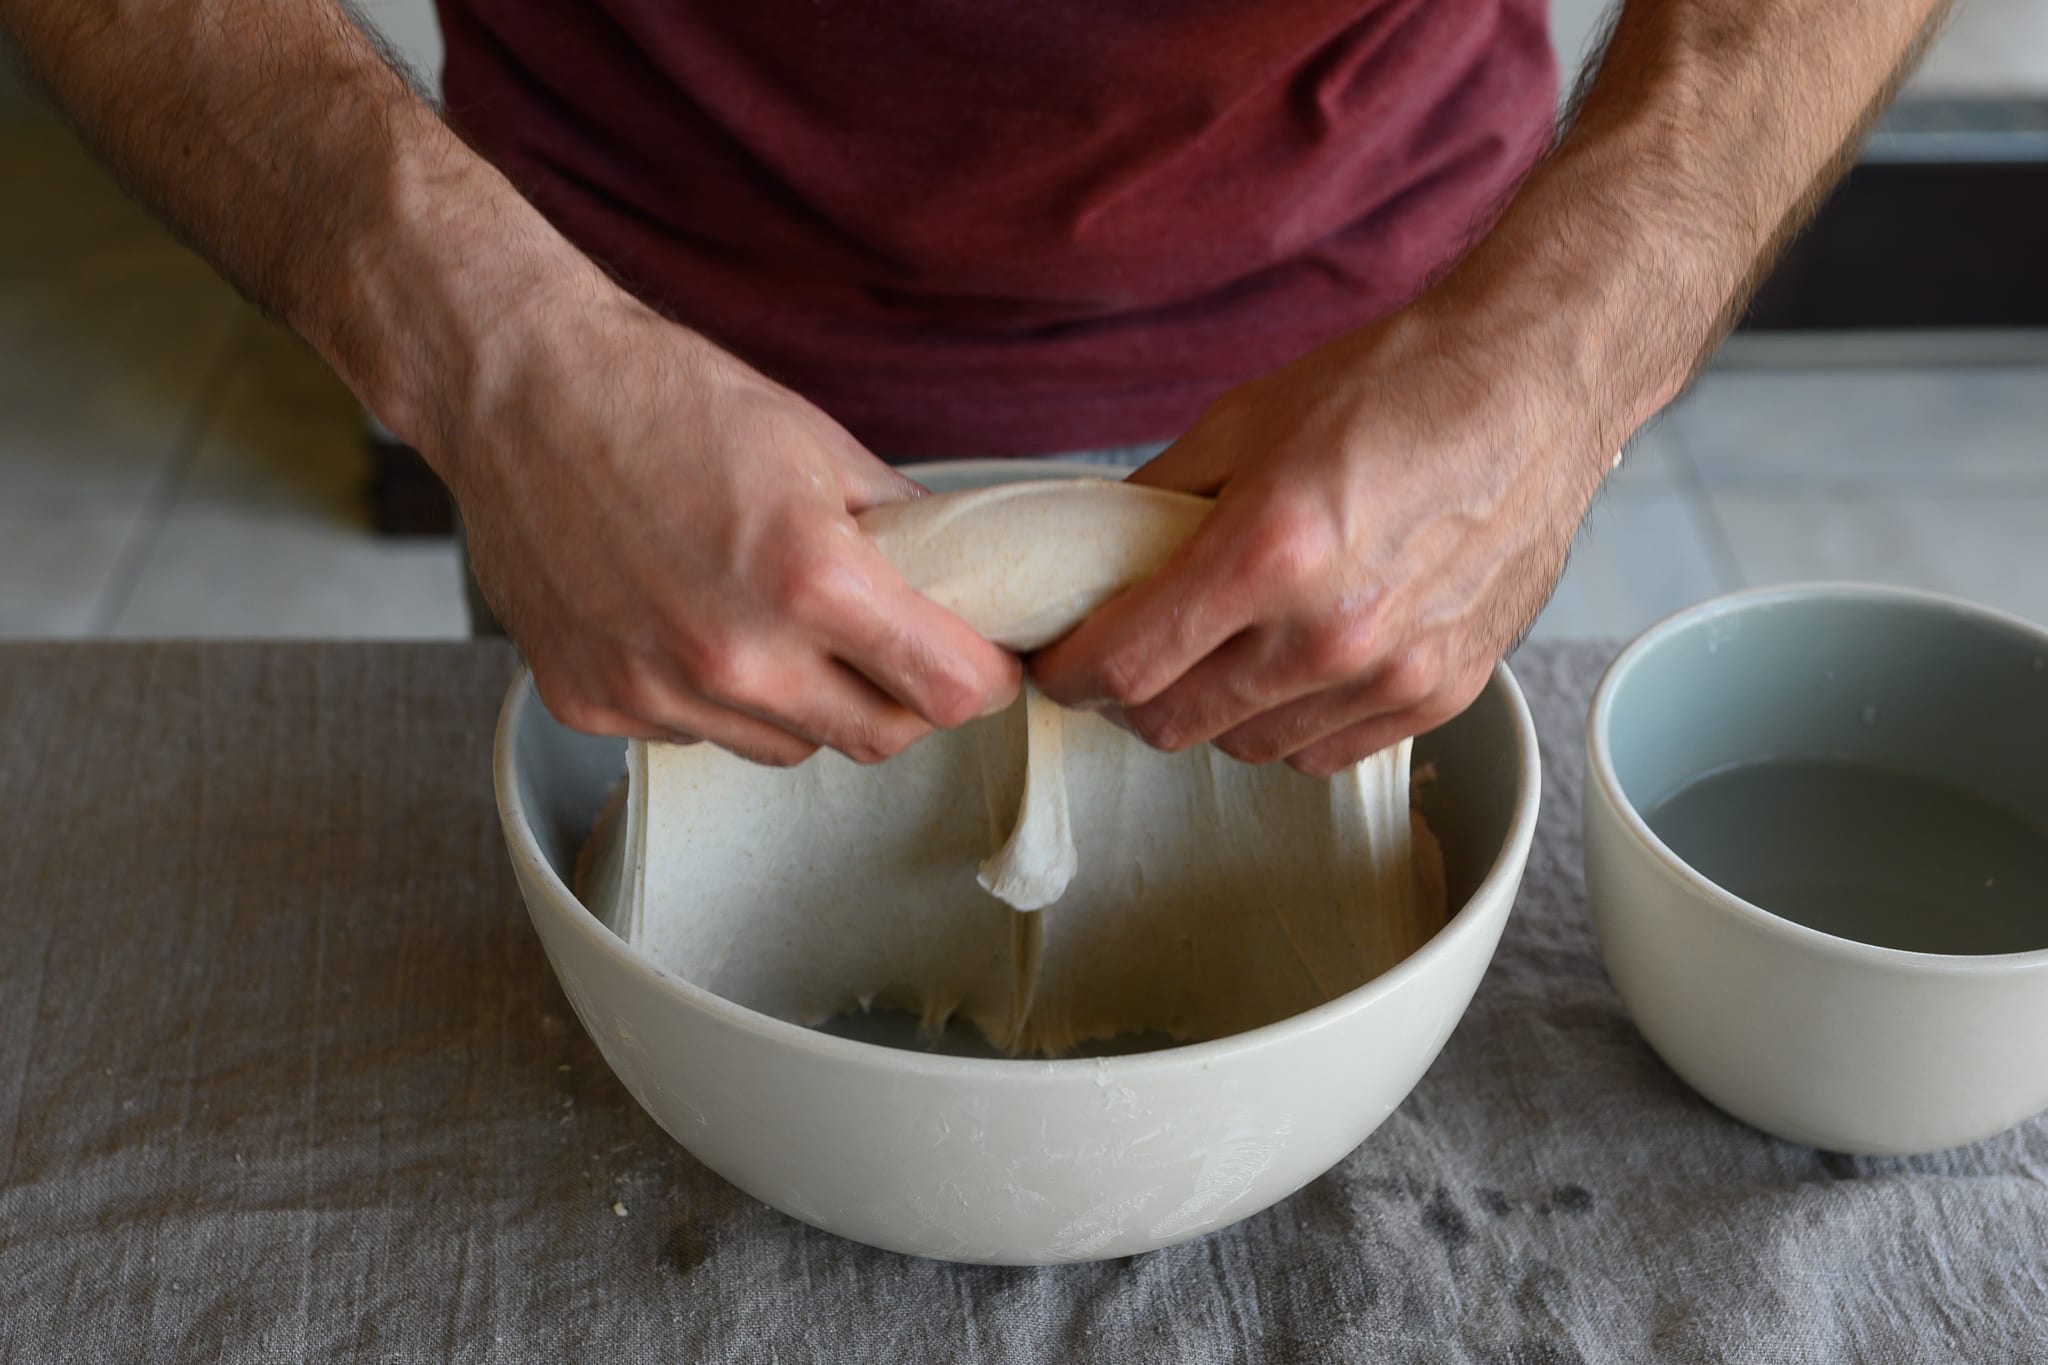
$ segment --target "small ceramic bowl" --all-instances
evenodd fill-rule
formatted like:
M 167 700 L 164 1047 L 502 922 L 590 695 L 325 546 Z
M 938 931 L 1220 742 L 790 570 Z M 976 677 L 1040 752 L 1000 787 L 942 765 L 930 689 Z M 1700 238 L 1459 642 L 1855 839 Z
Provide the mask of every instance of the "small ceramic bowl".
M 1654 830 L 1659 803 L 1701 776 L 1774 759 L 1821 760 L 1950 786 L 2048 831 L 2048 631 L 1984 607 L 1908 590 L 1856 585 L 1809 585 L 1746 592 L 1693 607 L 1655 626 L 1620 653 L 1599 684 L 1590 710 L 1584 816 L 1588 894 L 1609 974 L 1649 1043 L 1684 1080 L 1730 1115 L 1794 1142 L 1842 1152 L 1904 1155 L 1986 1138 L 2048 1106 L 2048 902 L 2007 952 L 1926 951 L 1869 941 L 1939 941 L 1953 923 L 1896 918 L 1967 911 L 1961 889 L 1945 900 L 1897 902 L 1886 887 L 1842 897 L 1825 931 L 1760 908 L 1688 866 Z M 1779 835 L 1694 845 L 1696 859 L 1714 849 L 1723 881 L 1763 875 L 1756 860 L 1836 815 L 1809 805 L 1778 822 Z M 1868 856 L 1919 859 L 1902 837 Z
M 508 695 L 497 734 L 495 772 L 503 829 L 528 911 L 571 1004 L 617 1076 L 655 1120 L 707 1166 L 766 1203 L 811 1224 L 878 1247 L 944 1259 L 1007 1263 L 1079 1261 L 1131 1255 L 1198 1235 L 1260 1211 L 1330 1168 L 1386 1119 L 1422 1076 L 1463 1014 L 1496 946 L 1518 886 L 1535 826 L 1540 781 L 1535 733 L 1520 691 L 1504 666 L 1471 709 L 1416 744 L 1415 764 L 1435 763 L 1438 776 L 1417 800 L 1443 846 L 1453 918 L 1428 944 L 1373 981 L 1307 1012 L 1216 1041 L 1113 1056 L 1036 1060 L 949 1055 L 800 1027 L 741 1006 L 663 971 L 627 946 L 579 903 L 568 887 L 573 862 L 607 788 L 623 769 L 622 744 L 571 733 L 548 716 L 523 675 Z M 1086 471 L 1078 466 L 1009 463 L 913 469 L 935 487 Z

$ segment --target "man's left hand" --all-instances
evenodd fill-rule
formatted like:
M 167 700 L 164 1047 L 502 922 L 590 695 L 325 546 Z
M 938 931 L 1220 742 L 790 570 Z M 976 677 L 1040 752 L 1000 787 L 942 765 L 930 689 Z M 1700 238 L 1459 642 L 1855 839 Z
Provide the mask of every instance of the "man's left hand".
M 1549 596 L 1575 531 L 1608 464 L 1584 398 L 1512 337 L 1491 337 L 1482 323 L 1427 301 L 1222 396 L 1180 440 L 1132 476 L 1132 482 L 1215 496 L 1217 507 L 1163 570 L 1110 602 L 1036 660 L 1033 673 L 1047 694 L 1069 705 L 1118 708 L 1137 735 L 1167 751 L 1207 742 L 1248 763 L 1281 759 L 1310 776 L 1328 776 L 1394 742 L 1432 728 L 1464 710 Z

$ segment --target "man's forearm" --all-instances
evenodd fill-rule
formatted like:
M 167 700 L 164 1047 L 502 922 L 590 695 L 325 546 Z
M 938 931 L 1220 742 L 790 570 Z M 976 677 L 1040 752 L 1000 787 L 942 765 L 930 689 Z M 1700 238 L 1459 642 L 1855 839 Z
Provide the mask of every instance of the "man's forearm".
M 244 292 L 307 337 L 387 422 L 415 443 L 438 418 L 427 375 L 522 299 L 596 273 L 496 172 L 461 144 L 331 0 L 140 0 L 0 0 L 0 18 L 34 71 L 84 136 L 140 195 Z
M 1610 452 L 1678 392 L 1736 316 L 1764 268 L 1841 172 L 1861 133 L 1926 44 L 1946 0 L 1627 0 L 1599 66 L 1556 150 L 1530 177 L 1498 225 L 1445 282 L 1444 296 L 1507 323 L 1594 421 L 1590 449 Z

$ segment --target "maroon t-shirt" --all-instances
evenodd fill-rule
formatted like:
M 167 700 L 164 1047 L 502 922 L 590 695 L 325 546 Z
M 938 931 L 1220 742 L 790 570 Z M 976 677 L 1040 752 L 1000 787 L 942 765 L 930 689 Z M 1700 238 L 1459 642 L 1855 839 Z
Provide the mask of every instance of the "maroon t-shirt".
M 440 0 L 447 51 L 444 86 L 450 119 L 570 237 L 644 297 L 820 404 L 875 450 L 895 455 L 1040 452 L 1167 439 L 1180 433 L 1217 393 L 1403 304 L 1463 250 L 1547 141 L 1556 79 L 1540 0 Z

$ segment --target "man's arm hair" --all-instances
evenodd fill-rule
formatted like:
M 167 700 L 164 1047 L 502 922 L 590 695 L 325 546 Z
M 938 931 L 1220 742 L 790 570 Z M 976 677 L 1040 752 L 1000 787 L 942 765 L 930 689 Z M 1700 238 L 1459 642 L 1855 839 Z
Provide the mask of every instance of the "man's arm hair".
M 1948 0 L 1624 0 L 1579 81 L 1551 153 L 1526 180 L 1498 224 L 1446 280 L 1446 289 L 1523 321 L 1535 353 L 1565 357 L 1573 391 L 1597 417 L 1596 447 L 1611 452 L 1639 425 L 1680 391 L 1736 320 L 1773 261 L 1851 163 L 1862 136 L 1922 54 L 1948 11 Z
M 331 0 L 0 0 L 0 20 L 31 76 L 121 180 L 242 292 L 309 340 L 388 424 L 419 445 L 419 428 L 442 418 L 428 373 L 518 299 L 594 270 L 506 182 L 453 134 L 417 92 L 397 59 Z

